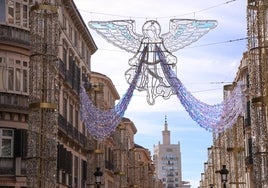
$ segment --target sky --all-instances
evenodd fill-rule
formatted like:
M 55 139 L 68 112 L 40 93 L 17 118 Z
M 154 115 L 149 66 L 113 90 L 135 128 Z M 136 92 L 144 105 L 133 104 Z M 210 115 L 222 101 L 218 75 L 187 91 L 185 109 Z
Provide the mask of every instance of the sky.
M 217 20 L 218 26 L 205 35 L 199 40 L 184 48 L 173 53 L 177 58 L 177 76 L 188 90 L 199 100 L 208 104 L 216 104 L 222 101 L 223 86 L 230 83 L 234 80 L 239 64 L 244 52 L 247 50 L 247 42 L 245 39 L 247 35 L 246 12 L 246 0 L 204 0 L 200 1 L 192 0 L 81 0 L 74 0 L 75 3 L 86 25 L 91 21 L 97 21 L 120 20 L 131 19 L 135 20 L 137 33 L 142 34 L 142 25 L 148 20 L 157 20 L 161 26 L 161 33 L 168 33 L 169 20 L 175 18 L 184 19 Z M 191 182 L 192 188 L 197 188 L 201 179 L 201 174 L 204 169 L 204 164 L 207 160 L 207 148 L 212 145 L 212 133 L 202 128 L 194 121 L 190 117 L 185 110 L 175 95 L 166 101 L 161 98 L 157 98 L 154 105 L 149 105 L 146 101 L 146 93 L 135 91 L 134 94 L 125 114 L 136 126 L 137 132 L 134 138 L 136 143 L 150 150 L 153 156 L 153 146 L 162 143 L 162 130 L 164 129 L 165 115 L 167 118 L 168 128 L 171 132 L 171 143 L 176 144 L 180 141 L 182 162 L 182 180 Z M 92 55 L 91 66 L 92 71 L 99 72 L 109 77 L 113 82 L 121 98 L 126 91 L 128 87 L 124 74 L 129 67 L 128 60 L 134 56 L 134 54 L 126 52 L 110 44 L 94 31 L 88 28 L 98 48 L 97 52 Z

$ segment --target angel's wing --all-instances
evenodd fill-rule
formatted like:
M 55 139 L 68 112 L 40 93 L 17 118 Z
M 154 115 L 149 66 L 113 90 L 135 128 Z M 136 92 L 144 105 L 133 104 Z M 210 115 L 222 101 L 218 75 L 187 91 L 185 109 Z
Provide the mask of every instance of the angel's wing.
M 164 44 L 167 50 L 171 52 L 173 52 L 185 47 L 186 46 L 196 41 L 212 29 L 216 27 L 217 25 L 217 21 L 215 20 L 205 20 L 185 19 L 171 19 L 170 21 L 169 32 L 167 33 L 162 34 L 161 37 L 163 38 Z
M 140 46 L 143 36 L 136 33 L 135 32 L 135 21 L 133 20 L 117 20 L 113 21 L 90 21 L 88 24 L 90 28 L 96 30 L 96 32 L 106 39 L 109 42 L 116 46 L 129 52 L 136 53 L 138 50 Z

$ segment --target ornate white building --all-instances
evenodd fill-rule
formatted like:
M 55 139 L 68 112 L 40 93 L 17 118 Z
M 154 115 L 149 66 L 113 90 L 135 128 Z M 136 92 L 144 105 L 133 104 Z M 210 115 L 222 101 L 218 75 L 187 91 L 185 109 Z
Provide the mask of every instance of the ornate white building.
M 154 153 L 153 158 L 155 166 L 155 170 L 158 178 L 163 181 L 164 187 L 165 188 L 190 188 L 190 186 L 188 182 L 182 181 L 182 175 L 181 160 L 180 143 L 175 144 L 171 144 L 170 141 L 170 131 L 168 130 L 168 126 L 166 118 L 165 119 L 164 129 L 162 132 L 162 144 L 158 143 L 159 144 L 154 146 Z

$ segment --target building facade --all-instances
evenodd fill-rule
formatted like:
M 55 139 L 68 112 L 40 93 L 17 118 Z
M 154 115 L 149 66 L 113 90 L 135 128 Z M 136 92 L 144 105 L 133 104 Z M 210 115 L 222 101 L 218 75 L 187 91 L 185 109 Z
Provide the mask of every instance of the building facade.
M 53 177 L 60 187 L 85 187 L 87 176 L 87 145 L 89 138 L 85 128 L 79 117 L 79 88 L 82 81 L 90 81 L 90 58 L 97 48 L 92 38 L 78 12 L 73 1 L 55 1 L 9 0 L 0 2 L 1 11 L 0 20 L 0 70 L 1 74 L 0 85 L 1 104 L 0 111 L 1 152 L 0 154 L 1 168 L 0 187 L 30 187 L 26 183 L 27 171 L 34 170 L 28 176 L 37 180 L 33 186 L 45 187 L 48 182 L 43 182 L 39 178 L 31 176 L 34 174 L 40 177 Z M 53 114 L 53 124 L 56 129 L 55 140 L 48 139 L 32 127 L 37 127 L 41 129 L 41 125 L 48 127 L 49 123 L 41 123 L 30 118 L 33 110 L 39 114 Z M 53 80 L 34 72 L 34 63 L 39 62 L 38 66 L 43 68 L 43 73 L 52 75 L 52 68 L 45 68 L 49 56 L 53 58 L 53 68 L 57 68 L 56 76 Z M 54 156 L 50 160 L 55 168 L 55 170 L 49 167 L 49 162 L 41 157 L 48 154 L 46 150 L 51 150 Z M 42 84 L 43 98 L 38 101 L 37 91 Z M 52 109 L 52 103 L 48 102 L 49 98 L 53 100 L 56 96 L 58 101 Z M 29 142 L 31 135 L 37 136 L 38 140 L 34 143 Z M 48 90 L 52 90 L 54 86 L 58 95 L 50 95 Z M 41 171 L 48 165 L 50 174 Z M 47 45 L 46 48 L 39 48 L 46 42 L 52 46 Z M 41 20 L 40 16 L 47 15 L 47 20 Z M 53 131 L 42 129 L 42 133 Z M 34 171 L 39 168 L 41 173 Z M 34 102 L 39 107 L 33 107 Z M 36 169 L 30 164 L 36 164 Z M 56 43 L 49 42 L 50 38 Z M 43 58 L 38 60 L 41 53 Z M 39 154 L 32 152 L 38 150 Z M 36 155 L 30 159 L 31 154 Z M 36 15 L 35 19 L 30 15 Z M 41 21 L 45 25 L 40 25 Z M 51 81 L 50 85 L 45 85 Z M 49 105 L 44 108 L 44 104 Z M 36 86 L 36 90 L 32 89 Z
M 207 187 L 220 188 L 224 184 L 229 187 L 251 188 L 255 187 L 253 171 L 252 145 L 250 115 L 250 102 L 247 94 L 246 95 L 246 100 L 244 106 L 244 111 L 242 115 L 238 117 L 237 121 L 231 127 L 220 133 L 213 133 L 213 145 L 208 148 L 208 160 L 204 164 L 204 171 L 201 176 L 200 187 Z M 224 97 L 228 97 L 229 93 L 238 85 L 235 83 L 240 82 L 244 87 L 243 91 L 248 94 L 249 89 L 248 55 L 247 51 L 243 55 L 234 83 L 229 85 L 224 85 Z M 223 167 L 224 164 L 229 172 L 227 182 L 222 182 L 221 176 L 220 172 Z
M 224 87 L 224 96 L 227 97 L 230 92 L 235 88 L 238 81 L 244 84 L 244 92 L 246 95 L 246 99 L 244 103 L 244 113 L 239 117 L 234 125 L 221 133 L 213 135 L 213 146 L 208 149 L 208 160 L 205 164 L 204 172 L 201 177 L 200 187 L 222 187 L 224 184 L 226 187 L 253 188 L 261 188 L 268 187 L 268 167 L 267 163 L 268 151 L 267 138 L 268 140 L 267 117 L 267 56 L 268 52 L 266 47 L 267 45 L 267 1 L 263 0 L 248 0 L 247 3 L 248 51 L 244 53 L 235 79 L 233 84 Z M 227 181 L 222 182 L 219 173 L 224 164 L 229 171 Z
M 182 175 L 181 160 L 180 143 L 176 144 L 171 144 L 170 141 L 170 132 L 168 128 L 167 120 L 165 119 L 164 129 L 162 132 L 162 143 L 161 145 L 159 141 L 159 144 L 154 146 L 154 153 L 153 158 L 155 166 L 156 173 L 158 178 L 163 182 L 165 188 L 188 188 L 191 186 L 187 183 L 189 182 L 182 181 Z

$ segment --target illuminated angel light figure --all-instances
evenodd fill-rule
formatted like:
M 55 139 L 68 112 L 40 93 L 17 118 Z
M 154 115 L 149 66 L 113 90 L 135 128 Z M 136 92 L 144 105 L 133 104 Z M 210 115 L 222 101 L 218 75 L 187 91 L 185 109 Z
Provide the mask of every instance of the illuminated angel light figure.
M 171 19 L 170 22 L 169 32 L 161 35 L 161 28 L 158 22 L 154 20 L 150 20 L 145 22 L 142 28 L 143 35 L 137 34 L 135 31 L 135 21 L 133 20 L 98 21 L 93 21 L 89 22 L 89 26 L 96 31 L 109 42 L 110 42 L 116 46 L 129 52 L 135 53 L 134 57 L 129 60 L 129 65 L 131 66 L 125 73 L 126 80 L 130 85 L 135 75 L 139 62 L 142 62 L 142 68 L 139 80 L 136 85 L 136 89 L 139 91 L 147 91 L 147 102 L 152 105 L 155 103 L 155 99 L 160 96 L 167 100 L 175 92 L 168 82 L 160 65 L 157 50 L 163 52 L 166 61 L 171 68 L 175 69 L 176 65 L 176 57 L 170 54 L 196 41 L 210 30 L 217 26 L 217 21 L 213 20 L 176 19 Z M 141 60 L 143 48 L 147 48 L 145 57 Z
M 96 108 L 88 96 L 83 85 L 81 85 L 80 96 L 81 103 L 80 107 L 81 115 L 81 119 L 85 124 L 89 132 L 97 139 L 105 139 L 115 130 L 124 114 L 133 95 L 135 89 L 147 92 L 147 103 L 154 104 L 156 97 L 161 96 L 167 100 L 172 94 L 176 95 L 192 119 L 205 129 L 214 132 L 221 132 L 234 124 L 239 116 L 243 113 L 245 96 L 243 90 L 243 84 L 236 83 L 231 93 L 220 104 L 210 105 L 196 99 L 185 87 L 176 75 L 174 69 L 176 65 L 176 57 L 170 53 L 180 49 L 190 44 L 198 39 L 212 29 L 216 27 L 217 21 L 213 20 L 171 19 L 169 32 L 161 35 L 161 28 L 158 22 L 154 20 L 147 21 L 143 26 L 143 35 L 135 33 L 135 21 L 131 20 L 115 21 L 89 22 L 89 26 L 95 30 L 108 41 L 117 46 L 127 51 L 136 54 L 129 61 L 130 68 L 125 73 L 126 79 L 130 86 L 124 95 L 113 109 L 102 111 Z

